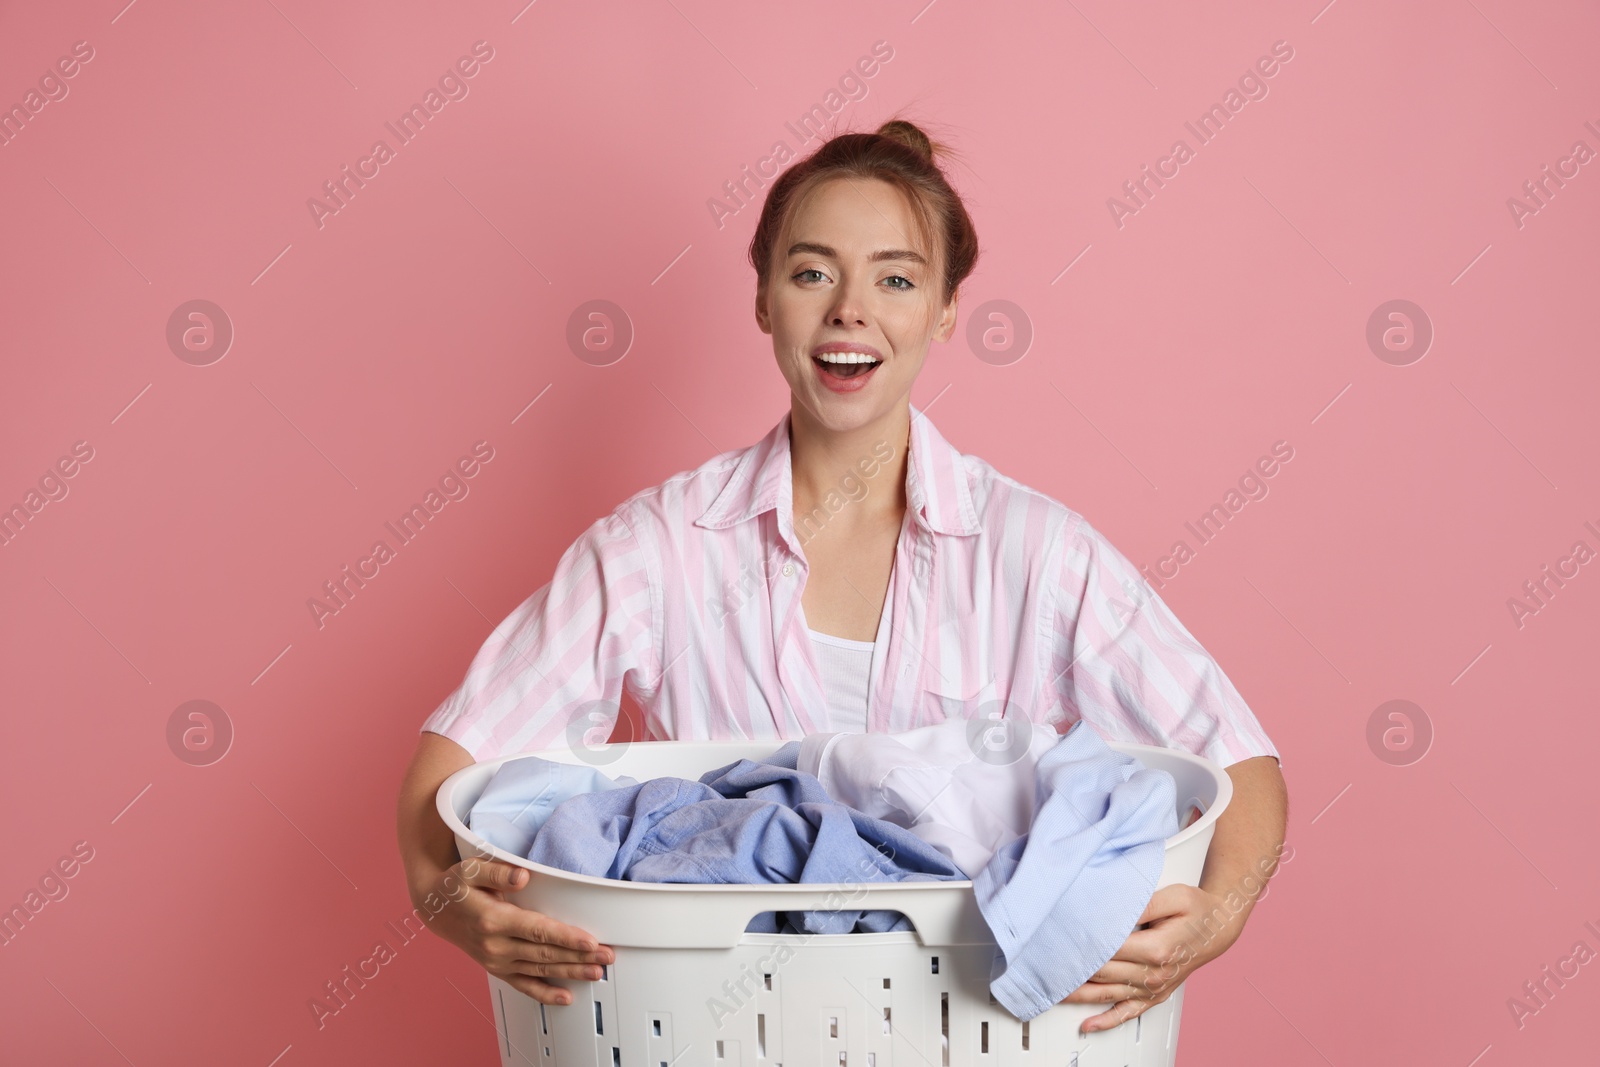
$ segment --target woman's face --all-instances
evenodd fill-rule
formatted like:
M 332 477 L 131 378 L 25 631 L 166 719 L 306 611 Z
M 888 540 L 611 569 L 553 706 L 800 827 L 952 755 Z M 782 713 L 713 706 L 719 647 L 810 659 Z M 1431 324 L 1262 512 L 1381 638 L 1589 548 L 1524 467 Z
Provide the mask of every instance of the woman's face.
M 776 359 L 796 401 L 816 422 L 835 432 L 869 426 L 904 403 L 933 339 L 946 342 L 954 329 L 957 300 L 940 305 L 941 251 L 922 244 L 911 207 L 896 187 L 879 179 L 829 179 L 793 212 L 773 256 L 773 275 L 764 291 L 758 288 L 756 313 L 761 330 L 772 335 Z M 861 357 L 829 353 L 830 348 L 870 356 L 875 363 L 836 362 Z

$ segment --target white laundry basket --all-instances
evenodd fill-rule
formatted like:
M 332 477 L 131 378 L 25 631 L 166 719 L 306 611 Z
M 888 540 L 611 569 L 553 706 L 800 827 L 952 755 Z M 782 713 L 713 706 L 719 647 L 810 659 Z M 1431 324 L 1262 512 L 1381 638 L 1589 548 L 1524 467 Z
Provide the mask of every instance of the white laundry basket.
M 492 846 L 468 829 L 464 819 L 500 764 L 530 755 L 572 764 L 585 761 L 561 749 L 476 763 L 451 775 L 438 789 L 437 810 L 455 834 L 460 857 L 489 857 L 530 869 L 530 882 L 507 900 L 584 929 L 616 952 L 600 981 L 551 980 L 571 990 L 572 1004 L 546 1007 L 492 975 L 488 978 L 503 1067 L 1009 1067 L 1173 1067 L 1184 988 L 1141 1016 L 1109 1030 L 1083 1035 L 1080 1024 L 1110 1005 L 1059 1004 L 1028 1022 L 1020 1022 L 990 996 L 988 985 L 995 947 L 968 881 L 826 885 L 710 885 L 631 882 L 575 874 L 535 863 Z M 1113 741 L 1110 747 L 1174 776 L 1180 827 L 1195 808 L 1202 816 L 1167 840 L 1159 886 L 1198 883 L 1216 820 L 1232 796 L 1231 780 L 1219 765 L 1183 751 Z M 761 759 L 782 741 L 658 742 L 618 746 L 603 772 L 644 780 L 665 775 L 691 779 L 741 758 Z M 887 909 L 904 913 L 916 931 L 822 935 L 745 933 L 750 918 L 767 911 Z

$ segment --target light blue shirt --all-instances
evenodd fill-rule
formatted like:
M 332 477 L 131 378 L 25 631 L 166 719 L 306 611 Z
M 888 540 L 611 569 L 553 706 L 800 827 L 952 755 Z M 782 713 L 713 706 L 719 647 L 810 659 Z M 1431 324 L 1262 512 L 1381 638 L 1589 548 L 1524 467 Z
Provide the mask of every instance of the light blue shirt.
M 498 848 L 526 858 L 536 833 L 558 805 L 574 796 L 639 784 L 627 775 L 614 780 L 591 766 L 560 763 L 537 757 L 508 760 L 498 768 L 469 812 L 466 825 L 476 834 Z
M 998 947 L 991 975 L 991 992 L 1017 1019 L 1028 1020 L 1049 1009 L 1085 983 L 1125 943 L 1151 899 L 1164 866 L 1166 839 L 1178 832 L 1175 783 L 1169 772 L 1144 767 L 1136 758 L 1118 753 L 1080 719 L 1037 764 L 1037 806 L 1029 833 L 999 850 L 974 881 L 974 894 Z

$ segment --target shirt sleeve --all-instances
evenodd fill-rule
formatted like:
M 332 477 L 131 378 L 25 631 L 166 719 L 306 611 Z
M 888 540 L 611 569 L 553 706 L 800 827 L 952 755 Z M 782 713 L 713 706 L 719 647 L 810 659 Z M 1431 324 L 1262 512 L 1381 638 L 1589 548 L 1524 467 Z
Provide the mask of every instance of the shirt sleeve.
M 461 684 L 425 720 L 419 730 L 438 733 L 458 743 L 478 761 L 523 752 L 604 744 L 618 715 L 625 680 L 631 693 L 653 693 L 661 678 L 657 640 L 658 588 L 652 580 L 654 569 L 647 550 L 619 510 L 591 525 L 562 555 L 549 582 L 522 602 L 493 630 L 472 661 Z
M 1106 739 L 1180 749 L 1208 759 L 1223 767 L 1247 758 L 1265 755 L 1278 757 L 1277 750 L 1227 675 L 1188 631 L 1130 561 L 1080 515 L 1071 521 L 1059 562 L 1055 587 L 1051 673 L 1052 687 L 1071 723 L 1084 718 Z

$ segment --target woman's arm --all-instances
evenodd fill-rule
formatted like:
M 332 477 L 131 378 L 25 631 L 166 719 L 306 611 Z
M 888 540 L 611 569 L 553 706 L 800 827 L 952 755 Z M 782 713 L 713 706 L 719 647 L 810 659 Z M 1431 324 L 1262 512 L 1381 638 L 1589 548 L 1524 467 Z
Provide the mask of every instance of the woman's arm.
M 424 722 L 397 801 L 397 833 L 409 894 L 436 933 L 459 947 L 492 974 L 544 1004 L 571 1004 L 571 993 L 546 978 L 599 979 L 600 965 L 613 962 L 614 954 L 584 931 L 505 900 L 505 892 L 525 887 L 530 873 L 517 865 L 475 858 L 457 861 L 454 836 L 435 810 L 435 794 L 446 777 L 480 757 L 582 744 L 590 729 L 616 717 L 627 677 L 658 679 L 660 574 L 647 547 L 625 520 L 626 504 L 591 524 L 562 554 L 549 581 L 518 605 L 490 634 L 471 661 L 463 681 Z
M 458 860 L 454 834 L 438 814 L 434 800 L 439 787 L 451 773 L 474 762 L 470 754 L 457 743 L 431 731 L 423 731 L 401 785 L 397 806 L 397 837 L 412 902 L 416 911 L 438 935 L 456 945 L 488 971 L 539 1002 L 555 1005 L 571 1003 L 570 992 L 543 979 L 550 977 L 591 980 L 601 977 L 599 965 L 614 962 L 614 954 L 584 931 L 503 900 L 502 892 L 526 885 L 527 870 L 494 860 Z
M 1192 751 L 1226 768 L 1235 789 L 1231 802 L 1217 820 L 1199 886 L 1171 885 L 1156 892 L 1123 947 L 1066 1001 L 1111 1006 L 1085 1023 L 1085 1031 L 1103 1030 L 1134 1017 L 1167 999 L 1189 974 L 1233 945 L 1281 856 L 1286 819 L 1286 792 L 1273 744 L 1229 678 L 1126 557 L 1086 521 L 1079 521 L 1067 536 L 1058 568 L 1052 672 L 1062 706 L 1075 717 L 1087 718 L 1105 737 Z
M 1277 760 L 1269 755 L 1241 760 L 1225 768 L 1235 788 L 1230 803 L 1217 820 L 1199 887 L 1214 896 L 1234 899 L 1240 906 L 1230 910 L 1228 925 L 1235 926 L 1235 939 L 1274 871 L 1282 853 L 1287 821 L 1287 790 Z
M 438 788 L 453 772 L 474 763 L 472 756 L 457 743 L 436 733 L 422 731 L 401 785 L 397 808 L 397 829 L 398 843 L 413 904 L 417 904 L 421 896 L 434 888 L 447 870 L 459 861 L 453 833 L 438 814 L 435 803 Z
M 1112 958 L 1064 1002 L 1110 1005 L 1107 1010 L 1084 1021 L 1084 1033 L 1112 1028 L 1165 1001 L 1193 971 L 1224 953 L 1238 938 L 1282 855 L 1287 812 L 1287 791 L 1277 760 L 1269 755 L 1237 761 L 1225 768 L 1234 786 L 1234 796 L 1216 822 L 1199 888 L 1175 883 L 1156 892 L 1139 920 L 1140 924 Z

